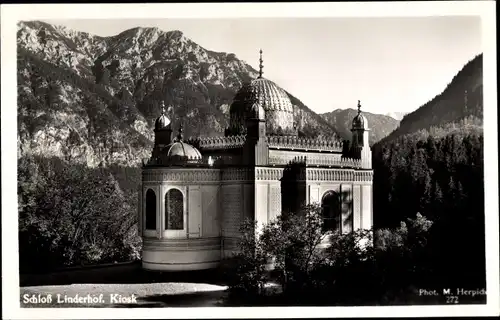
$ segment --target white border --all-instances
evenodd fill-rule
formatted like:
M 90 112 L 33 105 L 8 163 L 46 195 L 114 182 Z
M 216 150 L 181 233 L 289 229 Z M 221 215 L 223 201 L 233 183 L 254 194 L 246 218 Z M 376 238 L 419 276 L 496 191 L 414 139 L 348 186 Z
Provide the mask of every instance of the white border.
M 158 317 L 189 318 L 204 317 L 208 318 L 303 317 L 310 315 L 317 317 L 343 317 L 362 316 L 381 317 L 404 316 L 464 316 L 499 315 L 499 293 L 498 180 L 496 67 L 496 18 L 495 1 L 457 1 L 453 2 L 320 3 L 239 3 L 223 4 L 219 3 L 173 4 L 45 4 L 1 5 L 1 116 L 2 132 L 1 137 L 2 161 L 2 291 L 3 316 L 10 319 L 75 318 L 83 315 L 87 318 L 153 318 Z M 484 92 L 485 194 L 486 220 L 487 276 L 488 304 L 481 306 L 423 306 L 393 307 L 328 307 L 311 310 L 299 307 L 277 308 L 207 308 L 151 309 L 147 311 L 138 309 L 19 309 L 19 291 L 17 222 L 17 197 L 15 183 L 17 175 L 17 145 L 15 139 L 17 130 L 16 111 L 16 24 L 18 20 L 70 19 L 180 18 L 291 17 L 377 17 L 432 16 L 434 15 L 477 15 L 482 17 Z

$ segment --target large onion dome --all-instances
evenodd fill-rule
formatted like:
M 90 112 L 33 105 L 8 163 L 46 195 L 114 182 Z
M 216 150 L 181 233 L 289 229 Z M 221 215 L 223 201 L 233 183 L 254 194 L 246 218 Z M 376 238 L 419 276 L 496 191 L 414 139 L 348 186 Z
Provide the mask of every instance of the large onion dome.
M 367 130 L 368 128 L 368 122 L 366 117 L 362 114 L 361 109 L 360 101 L 358 99 L 358 114 L 353 118 L 352 123 L 352 130 Z
M 295 134 L 293 106 L 287 93 L 275 83 L 270 80 L 262 78 L 262 56 L 261 58 L 259 77 L 243 85 L 234 97 L 233 102 L 230 108 L 230 128 L 234 131 L 244 130 L 247 119 L 258 119 L 266 121 L 266 131 L 267 135 L 282 134 L 288 135 Z

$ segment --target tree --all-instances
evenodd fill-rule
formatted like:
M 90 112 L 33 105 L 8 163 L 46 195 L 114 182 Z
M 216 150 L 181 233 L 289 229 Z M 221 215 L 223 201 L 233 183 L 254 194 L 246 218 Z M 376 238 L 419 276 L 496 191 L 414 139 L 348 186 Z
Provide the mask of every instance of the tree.
M 428 205 L 433 202 L 432 201 L 433 196 L 432 193 L 432 180 L 428 169 L 424 172 L 425 176 L 423 179 L 423 187 L 422 185 L 423 190 L 422 195 L 420 199 L 420 210 L 424 210 L 428 209 Z
M 257 230 L 257 225 L 255 221 L 246 218 L 242 223 L 239 229 L 242 235 L 238 244 L 238 252 L 222 263 L 222 267 L 227 279 L 231 294 L 237 296 L 244 295 L 249 295 L 256 298 L 262 292 L 267 279 L 266 274 L 266 266 L 269 256 L 262 247 L 262 243 L 258 241 Z
M 484 260 L 484 188 L 483 136 L 481 131 L 468 131 L 459 126 L 450 125 L 432 128 L 430 135 L 426 136 L 424 141 L 419 141 L 418 135 L 411 135 L 381 142 L 373 146 L 374 186 L 374 219 L 377 223 L 377 227 L 392 227 L 397 225 L 400 221 L 417 212 L 429 217 L 435 222 L 432 231 L 432 265 L 435 272 L 431 281 L 447 283 L 455 287 L 467 280 L 479 287 L 484 281 L 484 271 L 478 271 L 473 277 L 470 270 L 483 270 L 481 265 Z M 454 268 L 459 275 L 453 277 L 446 271 Z M 411 161 L 409 166 L 403 165 L 407 160 Z M 480 261 L 475 264 L 468 261 Z M 471 235 L 464 238 L 464 234 Z
M 263 249 L 270 254 L 274 261 L 275 270 L 281 275 L 280 280 L 285 291 L 299 289 L 297 286 L 301 287 L 310 285 L 309 281 L 311 272 L 316 264 L 320 262 L 324 258 L 318 248 L 324 238 L 324 234 L 322 231 L 323 220 L 322 219 L 322 208 L 318 205 L 313 204 L 304 206 L 299 212 L 293 213 L 285 213 L 279 216 L 274 220 L 268 223 L 263 229 L 259 239 L 262 243 Z
M 33 267 L 51 269 L 66 265 L 102 263 L 115 261 L 126 261 L 137 257 L 137 249 L 139 242 L 135 228 L 136 222 L 135 207 L 131 207 L 115 178 L 108 172 L 93 170 L 77 165 L 68 166 L 58 161 L 48 161 L 42 158 L 38 164 L 29 159 L 20 159 L 21 168 L 19 172 L 20 188 L 20 221 L 19 225 L 20 239 L 20 256 L 22 269 Z M 28 171 L 39 173 L 30 182 L 25 178 Z

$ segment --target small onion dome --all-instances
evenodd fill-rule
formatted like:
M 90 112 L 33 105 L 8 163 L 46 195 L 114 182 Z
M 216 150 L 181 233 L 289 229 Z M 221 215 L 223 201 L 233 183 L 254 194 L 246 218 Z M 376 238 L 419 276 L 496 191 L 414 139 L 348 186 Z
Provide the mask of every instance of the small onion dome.
M 183 142 L 183 129 L 181 125 L 177 136 L 173 143 L 172 143 L 166 147 L 168 151 L 167 152 L 167 157 L 171 158 L 184 159 L 191 161 L 196 160 L 201 160 L 202 156 L 198 149 L 191 145 Z
M 361 129 L 365 130 L 368 129 L 368 123 L 367 119 L 362 113 L 360 109 L 361 109 L 360 101 L 358 99 L 358 114 L 353 118 L 352 123 L 352 129 Z
M 194 160 L 196 159 L 198 160 L 202 158 L 202 156 L 198 149 L 197 149 L 193 146 L 182 141 L 176 141 L 167 146 L 167 156 L 170 157 L 186 157 L 190 159 L 190 160 Z
M 155 130 L 171 129 L 171 122 L 169 118 L 165 115 L 165 108 L 163 100 L 162 103 L 161 109 L 162 109 L 160 117 L 157 118 L 155 122 Z

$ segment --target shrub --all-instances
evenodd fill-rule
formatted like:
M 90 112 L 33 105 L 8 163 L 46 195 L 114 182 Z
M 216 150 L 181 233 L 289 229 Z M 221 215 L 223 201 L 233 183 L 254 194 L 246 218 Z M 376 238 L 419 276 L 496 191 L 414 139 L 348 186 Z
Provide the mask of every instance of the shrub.
M 318 296 L 328 297 L 329 300 L 333 301 L 346 303 L 348 302 L 353 303 L 360 299 L 365 300 L 376 286 L 375 276 L 373 243 L 372 231 L 360 229 L 346 234 L 335 233 L 329 236 L 328 242 L 328 246 L 324 251 L 326 259 L 316 265 L 311 275 L 313 285 L 310 289 Z
M 288 292 L 298 290 L 304 290 L 312 285 L 312 280 L 310 276 L 316 265 L 323 262 L 325 258 L 324 253 L 320 250 L 319 246 L 325 238 L 322 232 L 322 227 L 321 208 L 316 205 L 307 205 L 302 210 L 295 214 L 282 214 L 272 221 L 265 225 L 260 235 L 259 240 L 264 251 L 273 259 L 275 272 L 278 276 L 278 280 L 281 284 L 284 292 Z
M 307 205 L 300 212 L 293 214 L 282 214 L 262 227 L 261 231 L 256 233 L 256 224 L 247 220 L 242 227 L 243 236 L 239 246 L 239 253 L 226 262 L 226 271 L 229 276 L 229 285 L 233 292 L 242 292 L 255 296 L 262 294 L 264 284 L 272 278 L 276 279 L 281 283 L 283 292 L 288 298 L 299 299 L 302 304 L 307 300 L 316 304 L 337 302 L 345 304 L 374 303 L 390 299 L 391 294 L 397 294 L 412 285 L 420 284 L 428 273 L 430 265 L 426 255 L 428 232 L 433 223 L 418 213 L 415 219 L 408 219 L 396 229 L 383 229 L 375 231 L 359 229 L 346 234 L 326 234 L 322 232 L 321 208 L 315 205 Z M 272 273 L 266 274 L 266 265 L 272 260 L 274 268 Z
M 385 288 L 390 289 L 413 285 L 424 285 L 424 280 L 429 276 L 432 271 L 432 266 L 427 245 L 428 243 L 429 231 L 433 222 L 428 220 L 418 212 L 415 219 L 408 218 L 406 222 L 401 222 L 400 227 L 392 230 L 388 229 L 380 229 L 375 232 L 375 256 L 380 285 Z
M 378 250 L 382 251 L 386 251 L 390 250 L 394 248 L 400 248 L 404 246 L 403 235 L 399 231 L 399 229 L 395 230 L 392 230 L 385 228 L 376 230 L 374 237 L 375 242 L 375 246 Z
M 262 244 L 256 236 L 256 223 L 247 219 L 241 224 L 240 231 L 242 236 L 238 244 L 238 252 L 222 263 L 222 268 L 227 280 L 230 291 L 234 296 L 240 294 L 256 296 L 262 292 L 267 279 L 265 267 L 269 256 L 262 247 Z

